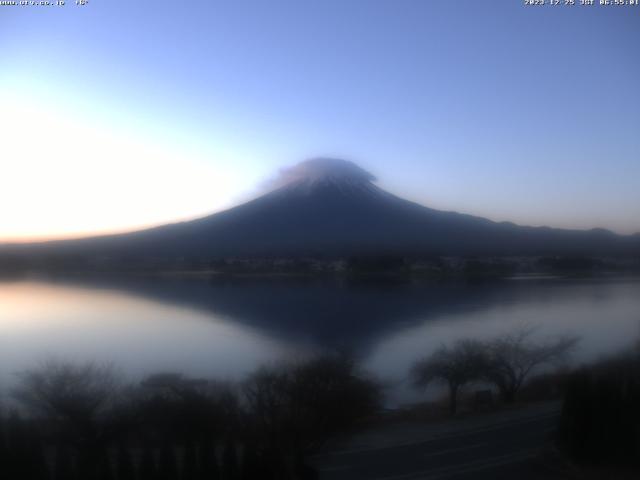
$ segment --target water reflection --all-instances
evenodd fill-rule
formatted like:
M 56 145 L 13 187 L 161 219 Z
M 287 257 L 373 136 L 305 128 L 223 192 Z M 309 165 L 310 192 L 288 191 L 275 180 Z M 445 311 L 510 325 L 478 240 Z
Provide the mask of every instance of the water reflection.
M 540 335 L 576 333 L 583 337 L 577 357 L 581 360 L 626 347 L 639 337 L 640 284 L 637 280 L 549 279 L 534 281 L 411 283 L 371 283 L 298 279 L 204 280 L 198 279 L 130 277 L 34 280 L 0 283 L 0 382 L 10 383 L 11 373 L 31 365 L 48 353 L 72 359 L 111 360 L 134 376 L 161 370 L 181 371 L 202 377 L 239 378 L 259 364 L 303 354 L 313 349 L 336 348 L 350 350 L 363 359 L 365 365 L 392 383 L 391 401 L 411 399 L 410 391 L 402 381 L 411 362 L 442 344 L 461 337 L 487 338 L 521 324 L 540 325 Z
M 0 285 L 0 382 L 10 384 L 13 373 L 49 356 L 79 361 L 89 359 L 113 362 L 125 369 L 128 374 L 138 376 L 158 371 L 183 371 L 197 376 L 233 378 L 251 371 L 258 364 L 270 361 L 277 355 L 296 355 L 296 347 L 273 337 L 263 335 L 252 329 L 225 319 L 180 305 L 154 301 L 125 291 L 83 287 L 61 283 L 20 282 Z

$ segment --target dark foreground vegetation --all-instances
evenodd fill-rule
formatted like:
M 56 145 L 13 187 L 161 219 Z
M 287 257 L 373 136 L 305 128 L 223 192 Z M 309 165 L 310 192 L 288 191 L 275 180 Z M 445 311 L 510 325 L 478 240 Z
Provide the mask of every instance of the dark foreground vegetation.
M 598 468 L 617 467 L 636 469 L 640 468 L 640 350 L 578 369 L 569 377 L 562 410 L 558 436 L 559 445 L 570 458 L 579 464 Z M 614 478 L 610 473 L 608 478 Z
M 356 370 L 353 361 L 341 356 L 323 356 L 302 363 L 260 369 L 239 386 L 188 379 L 176 374 L 157 374 L 134 386 L 124 386 L 111 367 L 89 364 L 80 366 L 52 361 L 21 375 L 19 386 L 14 393 L 20 408 L 2 416 L 0 422 L 0 459 L 2 478 L 28 480 L 106 479 L 125 480 L 174 480 L 310 479 L 317 478 L 315 471 L 305 463 L 304 457 L 335 436 L 346 432 L 378 409 L 380 398 L 378 385 Z
M 0 412 L 0 471 L 2 478 L 33 480 L 248 480 L 252 479 L 301 480 L 318 478 L 318 473 L 306 460 L 335 440 L 379 419 L 382 405 L 382 384 L 360 370 L 349 356 L 325 354 L 299 362 L 259 368 L 240 384 L 192 379 L 173 373 L 154 374 L 133 385 L 124 383 L 112 366 L 92 364 L 79 365 L 51 360 L 19 375 L 17 384 Z M 509 405 L 519 400 L 545 399 L 550 385 L 555 387 L 554 399 L 564 398 L 557 439 L 561 453 L 575 465 L 611 469 L 632 469 L 640 467 L 640 351 L 569 372 L 555 372 L 548 368 L 534 377 L 533 372 L 541 366 L 558 364 L 568 356 L 578 339 L 570 337 L 535 340 L 532 329 L 521 329 L 486 341 L 462 340 L 443 346 L 416 363 L 409 374 L 419 388 L 438 380 L 448 388 L 450 415 L 458 412 L 458 395 L 468 396 L 475 388 L 474 409 L 498 392 L 501 405 Z

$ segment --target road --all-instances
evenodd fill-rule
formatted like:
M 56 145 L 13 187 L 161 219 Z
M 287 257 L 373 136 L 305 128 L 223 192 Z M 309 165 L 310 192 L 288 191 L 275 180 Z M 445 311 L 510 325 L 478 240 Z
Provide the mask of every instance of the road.
M 557 421 L 560 406 L 556 403 L 529 407 L 522 410 L 488 414 L 472 419 L 452 420 L 435 424 L 387 426 L 365 433 L 340 450 L 316 456 L 313 463 L 319 468 L 321 480 L 405 480 L 434 479 L 524 479 L 550 478 L 551 474 L 538 458 L 541 450 L 550 443 Z

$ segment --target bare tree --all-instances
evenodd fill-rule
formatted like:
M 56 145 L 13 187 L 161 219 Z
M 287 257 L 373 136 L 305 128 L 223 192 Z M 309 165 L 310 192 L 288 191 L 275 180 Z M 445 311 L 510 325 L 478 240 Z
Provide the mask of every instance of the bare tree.
M 86 478 L 93 478 L 101 465 L 110 432 L 110 423 L 107 417 L 120 391 L 118 378 L 112 366 L 92 363 L 74 364 L 51 359 L 32 369 L 19 374 L 19 383 L 13 395 L 36 415 L 44 417 L 51 425 L 56 427 L 60 440 L 73 444 L 77 450 L 80 475 Z
M 449 409 L 451 416 L 457 412 L 457 399 L 460 388 L 469 383 L 479 379 L 482 375 L 486 366 L 485 346 L 480 342 L 473 340 L 459 340 L 450 347 L 442 346 L 429 356 L 416 362 L 412 368 L 411 373 L 414 383 L 417 387 L 424 388 L 435 381 L 447 384 L 449 391 Z
M 557 363 L 565 359 L 572 351 L 579 339 L 575 337 L 566 336 L 544 341 L 536 341 L 531 337 L 536 329 L 529 327 L 522 327 L 513 332 L 501 336 L 487 343 L 487 356 L 488 360 L 484 376 L 486 380 L 496 385 L 503 400 L 508 403 L 514 403 L 518 392 L 529 375 L 537 368 L 545 364 Z
M 350 358 L 339 355 L 322 355 L 303 362 L 260 369 L 248 379 L 244 386 L 244 397 L 249 415 L 258 429 L 259 434 L 270 447 L 280 447 L 286 450 L 296 450 L 307 451 L 318 447 L 335 435 L 350 429 L 357 421 L 375 412 L 379 404 L 380 392 L 378 384 L 359 372 L 355 364 Z
M 198 441 L 208 436 L 220 437 L 237 427 L 238 413 L 237 395 L 232 384 L 202 379 L 192 379 L 176 373 L 164 373 L 152 374 L 143 380 L 137 388 L 133 388 L 131 395 L 132 405 L 128 410 L 134 412 L 134 417 L 146 425 L 151 425 L 169 435 L 178 435 L 192 442 Z
M 119 390 L 118 376 L 111 365 L 101 365 L 94 363 L 77 364 L 69 363 L 53 359 L 49 359 L 37 367 L 18 374 L 19 383 L 14 392 L 15 397 L 37 414 L 43 414 L 52 419 L 65 420 L 73 422 L 82 422 L 92 420 L 108 406 L 113 402 Z

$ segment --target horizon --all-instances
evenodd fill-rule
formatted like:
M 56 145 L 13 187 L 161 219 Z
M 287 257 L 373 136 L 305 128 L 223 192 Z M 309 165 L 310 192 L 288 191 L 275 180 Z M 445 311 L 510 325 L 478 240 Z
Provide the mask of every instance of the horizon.
M 172 224 L 176 224 L 204 218 L 229 210 L 260 198 L 273 191 L 285 188 L 297 181 L 304 180 L 313 181 L 320 177 L 329 175 L 334 177 L 353 178 L 360 181 L 377 184 L 378 180 L 376 176 L 359 165 L 349 160 L 321 157 L 313 157 L 302 162 L 279 169 L 277 174 L 260 183 L 260 187 L 256 187 L 254 195 L 248 198 L 244 198 L 237 203 L 224 208 L 197 216 L 164 221 L 153 224 L 143 225 L 129 229 L 72 233 L 65 236 L 41 238 L 23 238 L 16 240 L 0 241 L 0 245 L 15 244 L 41 243 L 125 234 L 154 228 Z M 610 230 L 595 226 L 591 228 L 581 228 L 571 229 L 584 231 L 597 230 Z M 531 225 L 517 224 L 515 225 L 549 228 L 563 228 L 546 225 Z M 331 164 L 334 162 L 340 162 L 351 164 L 346 170 L 344 165 Z M 309 162 L 317 162 L 316 168 L 308 168 Z M 437 209 L 444 212 L 467 213 L 443 209 Z M 640 235 L 640 231 L 627 234 L 629 235 Z M 503 222 L 498 219 L 488 219 L 495 222 Z M 413 202 L 425 207 L 430 207 L 418 202 Z M 393 192 L 388 192 L 401 198 Z M 618 232 L 612 232 L 621 235 L 625 235 Z
M 256 1 L 214 5 L 198 0 L 183 8 L 146 1 L 131 4 L 118 0 L 75 8 L 6 8 L 1 38 L 7 42 L 19 35 L 22 40 L 6 53 L 0 72 L 4 156 L 0 243 L 31 242 L 127 232 L 207 216 L 254 197 L 277 170 L 317 154 L 352 159 L 377 175 L 379 187 L 427 207 L 524 225 L 586 230 L 600 227 L 621 234 L 640 233 L 640 194 L 638 190 L 640 139 L 636 131 L 640 90 L 631 88 L 640 71 L 640 61 L 633 47 L 640 42 L 637 18 L 618 8 L 526 8 L 516 2 L 446 4 L 410 1 L 401 9 L 386 1 L 328 1 L 316 6 L 282 0 L 267 6 Z M 56 46 L 42 51 L 27 45 L 52 43 Z

